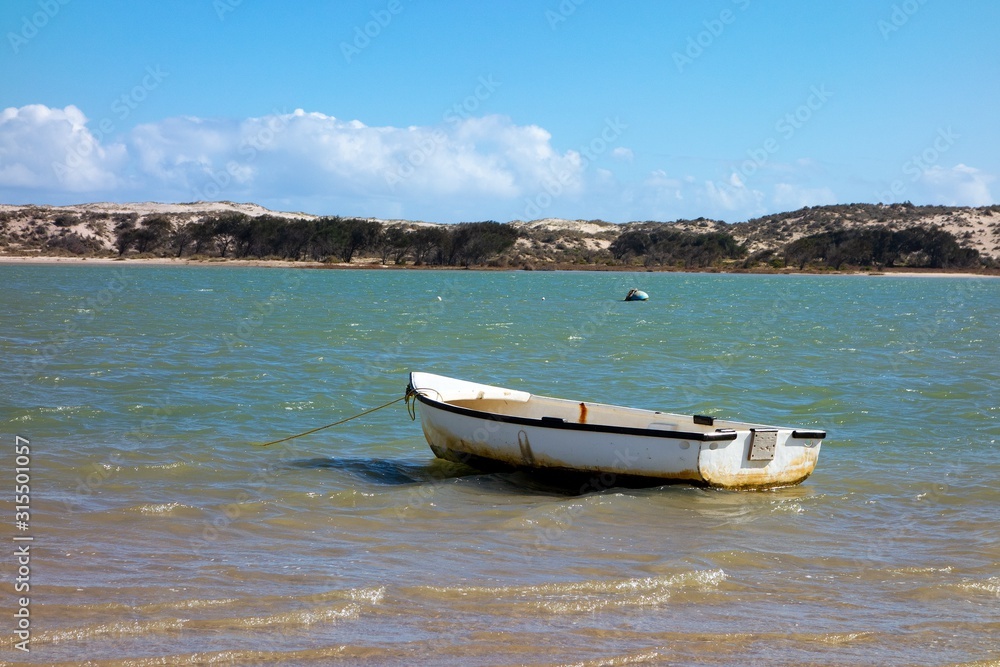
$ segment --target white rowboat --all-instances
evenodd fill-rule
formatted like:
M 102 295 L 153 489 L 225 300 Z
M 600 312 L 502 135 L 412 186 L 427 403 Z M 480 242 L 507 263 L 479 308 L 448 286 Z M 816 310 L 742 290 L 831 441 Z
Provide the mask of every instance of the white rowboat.
M 677 414 L 539 396 L 524 392 L 412 371 L 407 396 L 415 402 L 425 437 L 436 457 L 488 470 L 522 470 L 600 474 L 602 489 L 634 482 L 680 482 L 731 489 L 757 489 L 798 484 L 807 478 L 815 468 L 825 431 L 805 428 L 788 428 L 730 421 L 706 416 Z

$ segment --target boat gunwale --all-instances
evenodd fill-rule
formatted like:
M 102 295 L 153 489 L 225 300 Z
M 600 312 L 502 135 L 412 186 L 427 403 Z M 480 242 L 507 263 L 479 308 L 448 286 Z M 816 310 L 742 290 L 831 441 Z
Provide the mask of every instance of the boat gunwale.
M 609 425 L 560 421 L 543 418 L 535 419 L 466 408 L 430 398 L 421 393 L 421 389 L 416 389 L 416 399 L 431 407 L 466 416 L 484 419 L 491 421 L 558 430 L 580 431 L 672 439 L 691 440 L 705 442 L 731 441 L 737 439 L 738 431 L 696 432 L 674 431 Z

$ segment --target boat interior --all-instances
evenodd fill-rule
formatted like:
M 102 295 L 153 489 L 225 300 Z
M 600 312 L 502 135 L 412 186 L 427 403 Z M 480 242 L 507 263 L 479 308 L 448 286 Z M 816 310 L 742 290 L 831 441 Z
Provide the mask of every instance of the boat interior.
M 602 404 L 581 402 L 532 395 L 526 400 L 513 400 L 489 398 L 448 400 L 449 404 L 481 412 L 563 423 L 596 424 L 619 427 L 709 433 L 727 430 L 745 430 L 751 428 L 774 428 L 761 425 L 721 420 L 709 416 L 685 415 Z

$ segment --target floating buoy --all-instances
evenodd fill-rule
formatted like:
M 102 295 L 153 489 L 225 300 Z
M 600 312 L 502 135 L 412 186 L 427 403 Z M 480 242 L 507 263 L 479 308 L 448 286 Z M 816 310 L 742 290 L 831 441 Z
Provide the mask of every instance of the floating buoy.
M 637 289 L 633 289 L 629 291 L 624 300 L 627 301 L 643 301 L 648 300 L 649 297 L 648 294 L 643 291 Z
M 437 296 L 437 300 L 440 301 L 442 301 L 442 297 L 441 296 Z

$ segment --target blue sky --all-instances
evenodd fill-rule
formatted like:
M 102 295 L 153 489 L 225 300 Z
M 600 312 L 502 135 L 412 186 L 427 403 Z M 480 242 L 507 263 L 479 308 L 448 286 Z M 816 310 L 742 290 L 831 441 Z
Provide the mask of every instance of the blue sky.
M 0 203 L 66 204 L 93 201 L 253 201 L 279 210 L 448 222 L 556 217 L 626 221 L 710 217 L 732 222 L 809 205 L 877 201 L 976 206 L 996 203 L 999 188 L 1000 4 L 992 0 L 848 0 L 838 3 L 751 0 L 677 1 L 528 0 L 499 3 L 415 0 L 333 3 L 313 1 L 217 0 L 140 1 L 6 0 L 0 11 Z

